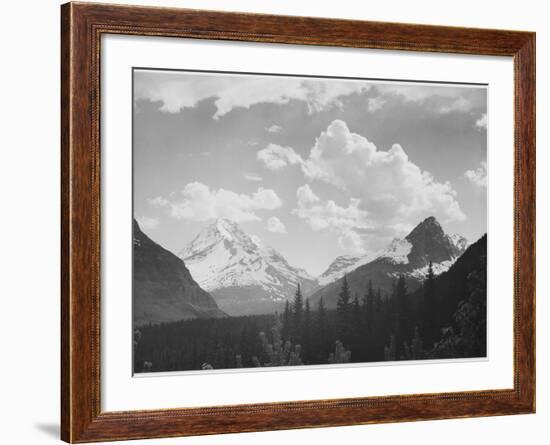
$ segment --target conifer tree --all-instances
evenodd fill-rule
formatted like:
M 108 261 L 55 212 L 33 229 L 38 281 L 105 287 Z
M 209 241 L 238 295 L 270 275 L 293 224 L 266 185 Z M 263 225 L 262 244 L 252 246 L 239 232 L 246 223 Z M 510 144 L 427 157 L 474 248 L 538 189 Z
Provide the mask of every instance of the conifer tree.
M 358 295 L 356 293 L 351 304 L 350 323 L 350 348 L 356 358 L 362 358 L 363 356 L 362 352 L 363 346 L 367 339 L 364 334 L 364 327 L 362 310 Z
M 318 303 L 313 332 L 314 330 L 313 337 L 314 347 L 313 356 L 317 363 L 323 363 L 328 352 L 328 331 L 326 310 L 324 304 L 323 297 L 321 297 Z
M 390 341 L 389 346 L 384 346 L 384 359 L 387 361 L 395 361 L 397 357 L 396 346 L 395 336 L 391 334 L 390 339 Z
M 312 352 L 312 322 L 310 305 L 308 297 L 307 299 L 306 297 L 305 304 L 303 322 L 302 336 L 301 340 L 301 344 L 304 350 L 304 360 L 307 364 L 311 358 Z
M 295 322 L 298 324 L 300 324 L 302 320 L 303 308 L 303 296 L 302 296 L 300 284 L 298 284 L 293 303 L 292 308 L 294 316 Z
M 347 279 L 347 275 L 345 275 L 343 279 L 342 286 L 337 303 L 337 311 L 344 313 L 349 312 L 350 300 L 350 296 L 349 285 Z
M 422 312 L 422 332 L 427 344 L 428 350 L 430 350 L 433 345 L 433 343 L 439 339 L 439 332 L 440 320 L 438 320 L 439 311 L 435 291 L 435 279 L 432 262 L 430 261 L 426 278 L 423 285 L 423 298 L 424 296 Z
M 322 296 L 319 300 L 318 304 L 317 313 L 317 322 L 319 327 L 324 329 L 326 326 L 326 311 L 323 298 Z
M 366 361 L 379 361 L 384 359 L 384 352 L 385 340 L 389 337 L 393 327 L 392 321 L 393 322 L 389 299 L 383 299 L 381 291 L 379 287 L 374 294 L 372 314 L 368 319 L 371 325 L 370 332 L 366 337 L 368 342 L 366 346 Z
M 350 338 L 350 319 L 351 309 L 349 285 L 346 274 L 343 279 L 342 286 L 337 303 L 337 334 L 338 340 L 342 341 L 345 344 L 349 344 Z
M 355 317 L 360 318 L 361 308 L 358 296 L 356 293 L 355 295 L 351 305 L 351 309 L 354 316 Z
M 364 360 L 373 360 L 375 354 L 374 351 L 375 348 L 374 343 L 374 336 L 375 328 L 374 330 L 375 307 L 375 295 L 372 283 L 372 280 L 369 280 L 366 292 L 363 298 L 363 324 L 362 329 L 363 345 L 362 349 L 365 356 Z
M 300 284 L 298 284 L 293 303 L 292 308 L 293 312 L 292 331 L 293 340 L 298 341 L 301 336 L 303 317 L 303 296 L 302 296 Z
M 397 291 L 397 280 L 392 280 L 392 288 L 391 295 L 392 299 L 390 300 L 395 304 L 391 305 L 394 306 L 394 309 L 392 310 L 395 310 L 396 295 Z
M 403 345 L 408 337 L 408 329 L 410 322 L 410 314 L 408 302 L 407 290 L 404 276 L 400 275 L 396 285 L 395 294 L 396 319 L 397 323 L 396 329 L 397 355 L 398 359 L 402 355 Z
M 372 280 L 369 280 L 367 291 L 364 297 L 364 307 L 365 315 L 366 331 L 367 335 L 372 335 L 374 314 L 375 299 L 374 288 L 373 290 Z
M 375 309 L 379 311 L 383 303 L 382 297 L 381 290 L 382 289 L 378 288 L 376 293 L 375 302 Z
M 283 313 L 282 324 L 281 335 L 284 340 L 288 340 L 290 336 L 291 332 L 291 321 L 292 323 L 291 317 L 292 317 L 290 305 L 289 301 L 287 300 L 285 304 L 285 308 Z

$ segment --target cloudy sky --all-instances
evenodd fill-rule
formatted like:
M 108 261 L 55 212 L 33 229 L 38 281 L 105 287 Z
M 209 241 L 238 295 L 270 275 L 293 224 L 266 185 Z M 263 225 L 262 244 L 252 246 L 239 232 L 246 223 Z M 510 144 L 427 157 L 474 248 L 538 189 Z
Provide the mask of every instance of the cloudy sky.
M 178 253 L 205 225 L 220 217 L 227 217 L 281 252 L 292 265 L 299 266 L 318 276 L 337 255 L 374 252 L 382 248 L 395 237 L 402 237 L 424 218 L 434 215 L 448 233 L 460 233 L 475 242 L 486 230 L 486 197 L 487 91 L 485 87 L 317 78 L 146 70 L 134 70 L 134 212 L 144 231 L 166 248 Z

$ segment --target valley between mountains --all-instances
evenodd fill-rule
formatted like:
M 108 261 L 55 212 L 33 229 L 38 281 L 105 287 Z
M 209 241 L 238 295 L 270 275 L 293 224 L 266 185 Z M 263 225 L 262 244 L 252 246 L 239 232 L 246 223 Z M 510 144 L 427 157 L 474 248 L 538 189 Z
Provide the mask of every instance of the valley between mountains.
M 238 224 L 226 219 L 219 219 L 202 230 L 187 247 L 175 255 L 151 240 L 134 220 L 134 371 L 138 373 L 209 369 L 430 359 L 439 358 L 482 357 L 486 356 L 486 235 L 471 245 L 462 236 L 446 234 L 436 219 L 430 217 L 419 223 L 404 239 L 394 239 L 386 248 L 371 257 L 337 257 L 320 277 L 312 277 L 304 270 L 290 265 L 280 253 L 244 232 Z
M 361 256 L 338 256 L 319 277 L 313 277 L 303 269 L 293 266 L 276 250 L 263 244 L 259 239 L 244 232 L 238 224 L 226 218 L 219 219 L 207 226 L 183 249 L 175 255 L 157 244 L 148 237 L 134 220 L 134 253 L 135 323 L 139 325 L 184 319 L 265 314 L 283 311 L 286 301 L 291 301 L 299 284 L 304 298 L 309 298 L 312 305 L 322 298 L 328 309 L 335 309 L 343 277 L 347 277 L 351 295 L 362 296 L 369 282 L 384 295 L 389 295 L 397 279 L 402 275 L 410 291 L 420 286 L 428 273 L 430 263 L 435 276 L 447 271 L 468 247 L 468 240 L 457 234 L 447 235 L 434 217 L 430 217 L 419 223 L 404 239 L 394 239 L 388 247 L 377 253 Z
M 467 248 L 468 241 L 459 235 L 448 236 L 434 217 L 430 217 L 423 221 L 403 239 L 396 239 L 385 249 L 377 253 L 363 256 L 341 256 L 336 258 L 319 277 L 312 277 L 303 269 L 290 265 L 284 257 L 274 249 L 265 245 L 258 239 L 245 233 L 239 225 L 227 219 L 220 219 L 203 229 L 177 256 L 181 258 L 197 283 L 214 297 L 219 307 L 228 314 L 233 316 L 269 313 L 282 310 L 286 301 L 292 299 L 299 283 L 304 298 L 311 298 L 311 303 L 316 303 L 322 296 L 328 308 L 335 309 L 343 275 L 347 275 L 352 296 L 356 294 L 362 295 L 369 281 L 384 293 L 391 293 L 392 282 L 403 274 L 410 290 L 417 288 L 425 278 L 430 262 L 436 275 L 446 271 Z

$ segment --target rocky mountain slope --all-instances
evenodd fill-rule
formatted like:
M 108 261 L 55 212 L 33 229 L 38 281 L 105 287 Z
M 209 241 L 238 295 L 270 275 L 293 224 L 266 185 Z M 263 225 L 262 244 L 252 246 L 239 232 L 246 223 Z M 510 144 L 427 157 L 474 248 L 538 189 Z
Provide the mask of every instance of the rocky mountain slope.
M 407 241 L 396 239 L 385 249 L 380 252 L 372 253 L 357 256 L 345 255 L 337 257 L 321 275 L 317 279 L 319 286 L 325 286 L 340 279 L 346 274 L 382 256 L 388 259 L 392 259 L 396 263 L 401 263 L 406 260 L 406 256 L 409 248 Z M 463 236 L 456 234 L 451 235 L 445 235 L 450 243 L 456 247 L 458 255 L 468 247 L 468 241 Z M 451 263 L 444 260 L 441 263 L 437 262 L 434 265 L 434 272 L 438 274 L 448 269 Z M 418 278 L 424 277 L 427 272 L 427 265 L 413 272 Z
M 238 224 L 222 217 L 202 230 L 178 255 L 186 264 L 195 280 L 216 299 L 221 309 L 231 315 L 242 315 L 266 313 L 280 308 L 286 299 L 292 297 L 299 283 L 305 293 L 310 292 L 317 283 L 304 269 L 292 267 L 281 254 L 272 248 L 263 245 L 261 241 L 245 233 Z
M 376 254 L 372 255 L 358 255 L 360 256 L 346 255 L 338 256 L 317 279 L 318 285 L 323 286 L 327 285 L 337 280 L 342 277 L 347 273 L 355 269 L 364 264 L 368 263 L 376 258 Z
M 344 264 L 334 276 L 341 275 L 338 279 L 317 290 L 311 297 L 312 303 L 317 302 L 322 296 L 328 307 L 334 308 L 339 294 L 343 275 L 347 274 L 348 280 L 352 294 L 362 297 L 370 279 L 375 287 L 380 288 L 384 294 L 391 294 L 393 281 L 402 273 L 405 277 L 410 289 L 417 288 L 427 274 L 429 263 L 432 262 L 434 271 L 436 275 L 448 270 L 455 261 L 466 250 L 468 243 L 466 239 L 458 235 L 448 236 L 434 217 L 430 217 L 418 224 L 404 239 L 396 239 L 372 261 L 359 259 L 354 262 L 350 261 L 348 265 Z
M 197 318 L 224 317 L 225 313 L 221 311 L 211 295 L 200 287 L 192 277 L 182 260 L 153 241 L 141 231 L 138 224 L 134 219 L 133 224 L 133 263 L 134 267 L 133 300 L 133 314 L 135 326 Z

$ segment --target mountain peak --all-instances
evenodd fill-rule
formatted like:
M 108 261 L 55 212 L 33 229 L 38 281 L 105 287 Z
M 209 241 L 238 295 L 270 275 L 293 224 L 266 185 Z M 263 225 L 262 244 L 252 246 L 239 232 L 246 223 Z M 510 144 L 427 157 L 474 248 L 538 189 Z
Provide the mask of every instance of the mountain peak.
M 336 258 L 326 271 L 318 280 L 321 287 L 310 297 L 313 304 L 323 297 L 330 308 L 335 307 L 342 284 L 342 278 L 346 273 L 351 294 L 357 293 L 361 296 L 370 281 L 375 288 L 379 288 L 387 294 L 391 295 L 393 283 L 398 276 L 405 276 L 409 290 L 418 287 L 426 277 L 431 262 L 434 273 L 438 275 L 448 270 L 454 263 L 468 248 L 468 241 L 459 234 L 447 235 L 440 224 L 434 216 L 430 216 L 415 226 L 405 238 L 396 238 L 371 261 L 360 261 L 354 262 L 353 258 L 343 257 Z
M 231 234 L 238 233 L 242 233 L 241 227 L 234 221 L 230 219 L 226 218 L 217 218 L 207 229 L 207 230 L 216 232 L 220 233 L 223 237 L 227 237 L 231 238 Z
M 223 228 L 230 229 L 240 228 L 238 224 L 234 221 L 230 219 L 225 217 L 221 217 L 216 219 L 213 224 L 214 225 L 219 228 Z
M 418 224 L 405 238 L 408 241 L 412 244 L 422 242 L 427 239 L 432 239 L 436 241 L 439 241 L 446 237 L 444 230 L 440 224 L 434 216 L 430 216 Z
M 418 228 L 434 228 L 439 229 L 442 231 L 441 225 L 435 216 L 428 216 L 425 220 L 417 224 L 417 225 L 414 230 Z
M 297 285 L 301 284 L 308 288 L 313 287 L 313 279 L 306 271 L 291 266 L 281 254 L 271 247 L 265 246 L 256 236 L 248 234 L 235 222 L 225 218 L 220 218 L 204 228 L 178 255 L 186 264 L 197 282 L 206 290 L 214 293 L 222 307 L 230 313 L 236 314 L 251 313 L 255 310 L 256 301 L 245 301 L 243 297 L 247 289 L 254 288 L 257 300 L 263 299 L 262 308 L 268 303 L 283 301 L 294 294 Z
M 446 234 L 440 224 L 434 216 L 430 216 L 417 225 L 405 238 L 411 245 L 411 250 L 407 259 L 417 266 L 423 267 L 430 262 L 436 263 L 457 258 L 465 249 L 467 243 L 464 238 L 457 236 L 454 238 Z

